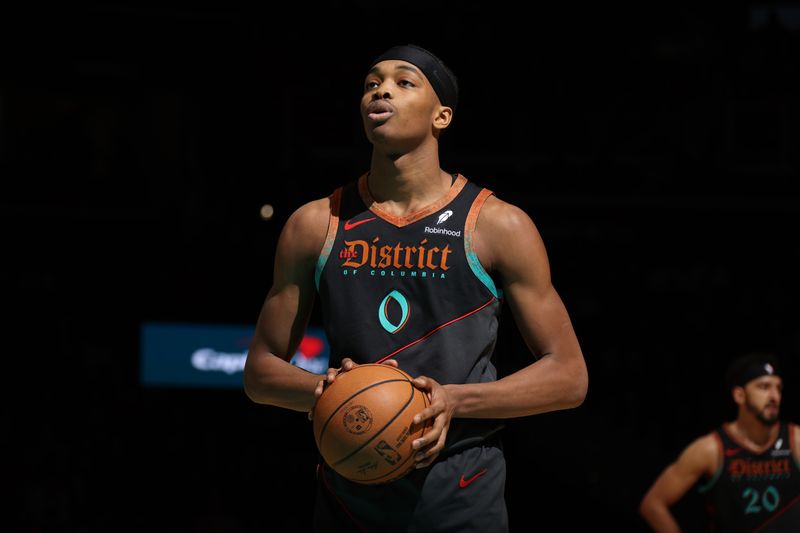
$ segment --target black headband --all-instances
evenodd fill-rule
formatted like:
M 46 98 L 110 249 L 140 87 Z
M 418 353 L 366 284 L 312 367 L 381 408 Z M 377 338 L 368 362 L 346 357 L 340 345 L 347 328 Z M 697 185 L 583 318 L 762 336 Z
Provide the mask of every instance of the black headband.
M 755 353 L 741 358 L 735 362 L 729 369 L 727 377 L 728 385 L 731 388 L 738 386 L 743 387 L 749 382 L 760 377 L 767 375 L 779 375 L 777 363 L 777 359 L 773 356 L 769 354 L 765 354 Z
M 450 107 L 454 110 L 458 102 L 458 86 L 456 77 L 444 63 L 432 53 L 416 45 L 409 44 L 392 47 L 373 61 L 371 67 L 384 60 L 401 60 L 412 64 L 421 69 L 439 98 L 442 105 Z

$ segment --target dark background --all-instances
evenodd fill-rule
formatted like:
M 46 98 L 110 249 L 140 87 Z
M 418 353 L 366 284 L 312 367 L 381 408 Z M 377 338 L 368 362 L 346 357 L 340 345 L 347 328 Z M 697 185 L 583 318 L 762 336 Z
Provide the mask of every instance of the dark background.
M 645 530 L 635 508 L 648 485 L 688 442 L 735 414 L 720 377 L 730 357 L 752 349 L 773 350 L 785 360 L 784 417 L 798 420 L 797 391 L 800 242 L 797 237 L 800 118 L 798 91 L 800 8 L 792 4 L 729 3 L 716 9 L 649 3 L 647 8 L 525 7 L 496 1 L 379 3 L 332 1 L 319 5 L 148 7 L 120 4 L 4 9 L 0 21 L 0 214 L 3 249 L 0 278 L 7 319 L 2 437 L 7 509 L 0 521 L 19 531 L 304 531 L 314 496 L 314 441 L 304 414 L 255 405 L 240 391 L 145 388 L 138 384 L 139 326 L 147 320 L 253 324 L 271 282 L 273 251 L 279 229 L 293 209 L 367 170 L 370 150 L 357 115 L 361 84 L 368 61 L 393 44 L 414 42 L 435 51 L 460 76 L 462 102 L 442 143 L 442 166 L 494 189 L 499 197 L 522 206 L 537 223 L 550 253 L 554 282 L 570 312 L 590 370 L 589 394 L 581 408 L 511 421 L 504 433 L 509 457 L 508 504 L 513 531 L 535 530 L 545 524 L 565 529 Z M 508 314 L 498 344 L 498 366 L 505 374 L 527 363 L 525 351 Z M 691 494 L 674 509 L 689 531 L 702 526 L 702 502 Z M 259 207 L 267 202 L 276 207 L 272 221 L 260 220 Z

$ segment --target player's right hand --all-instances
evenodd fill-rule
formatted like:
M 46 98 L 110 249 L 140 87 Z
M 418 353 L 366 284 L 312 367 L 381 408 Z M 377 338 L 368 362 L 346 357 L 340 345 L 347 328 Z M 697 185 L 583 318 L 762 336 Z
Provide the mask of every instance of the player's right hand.
M 315 398 L 315 405 L 327 386 L 329 386 L 335 380 L 337 375 L 340 373 L 348 371 L 358 365 L 349 358 L 343 358 L 341 362 L 341 366 L 338 368 L 329 367 L 324 378 L 318 382 L 314 392 Z M 308 420 L 313 420 L 313 415 L 314 407 L 308 412 Z

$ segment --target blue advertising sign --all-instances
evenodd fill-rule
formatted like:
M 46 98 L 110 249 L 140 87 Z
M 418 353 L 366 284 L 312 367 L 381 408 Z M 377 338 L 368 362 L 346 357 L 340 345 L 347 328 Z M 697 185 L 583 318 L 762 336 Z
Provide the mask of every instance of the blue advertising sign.
M 242 388 L 243 370 L 254 327 L 246 325 L 235 325 L 149 322 L 141 325 L 140 358 L 140 382 L 146 386 L 188 387 L 203 388 Z M 291 363 L 314 373 L 324 373 L 328 367 L 329 347 L 323 328 L 309 327 Z

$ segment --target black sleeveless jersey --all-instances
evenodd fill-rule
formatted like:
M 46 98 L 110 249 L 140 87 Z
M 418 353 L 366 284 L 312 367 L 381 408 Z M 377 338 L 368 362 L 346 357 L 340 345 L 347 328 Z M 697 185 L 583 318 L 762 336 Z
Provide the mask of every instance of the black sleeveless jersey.
M 700 487 L 700 492 L 707 495 L 711 531 L 727 532 L 774 531 L 800 531 L 800 505 L 796 505 L 800 499 L 800 470 L 792 452 L 792 424 L 781 423 L 778 436 L 772 446 L 766 451 L 760 454 L 753 453 L 735 439 L 723 426 L 714 431 L 719 440 L 721 452 L 721 463 L 714 477 L 706 484 Z
M 491 192 L 456 174 L 449 192 L 439 201 L 405 217 L 393 216 L 378 207 L 369 192 L 366 175 L 336 190 L 331 196 L 331 212 L 327 239 L 317 263 L 316 279 L 324 326 L 330 344 L 331 366 L 336 367 L 344 356 L 358 363 L 382 362 L 390 358 L 397 360 L 399 367 L 413 376 L 426 375 L 442 383 L 474 383 L 496 380 L 496 370 L 491 360 L 495 346 L 502 297 L 493 280 L 483 268 L 472 248 L 472 236 L 480 209 Z M 463 425 L 463 419 L 453 419 L 447 442 L 466 436 L 458 428 Z M 472 427 L 496 425 L 488 421 L 473 421 Z

